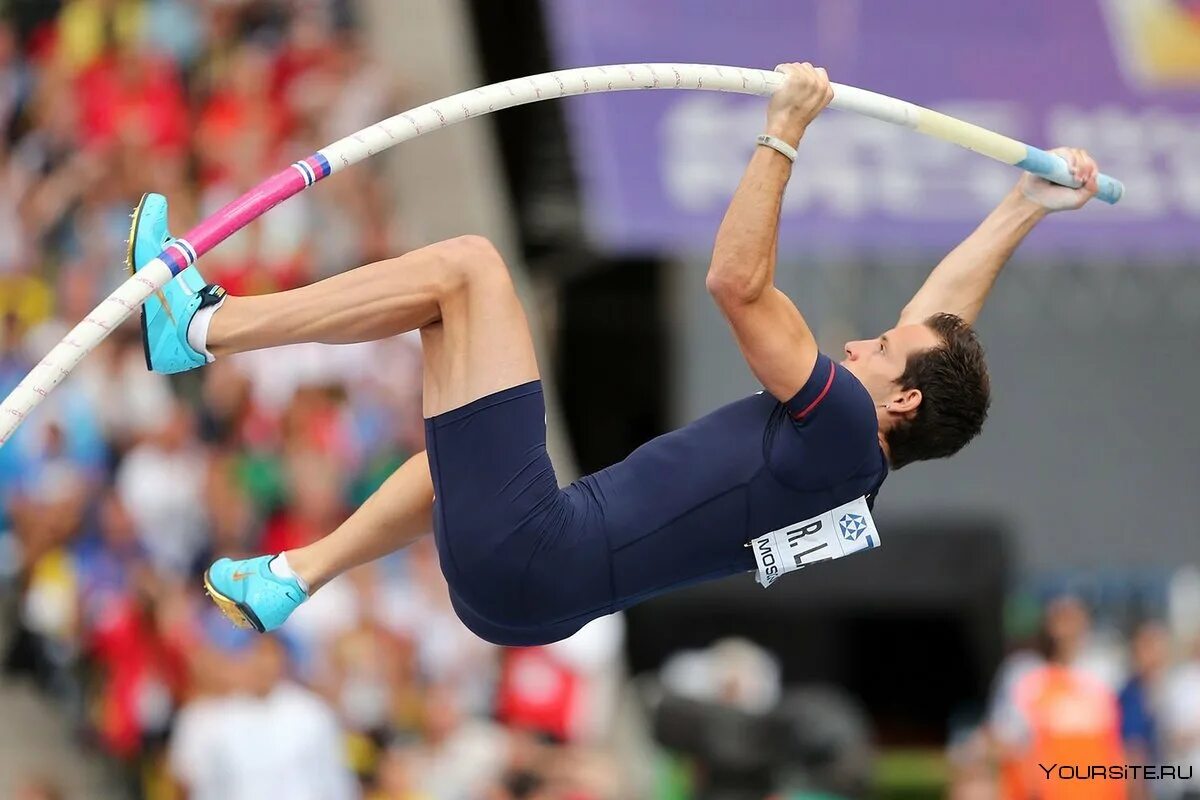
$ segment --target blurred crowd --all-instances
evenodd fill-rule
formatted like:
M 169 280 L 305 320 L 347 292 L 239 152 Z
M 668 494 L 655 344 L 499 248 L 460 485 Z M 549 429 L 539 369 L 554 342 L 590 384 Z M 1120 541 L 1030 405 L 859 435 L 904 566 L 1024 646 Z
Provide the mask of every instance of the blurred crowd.
M 984 723 L 960 735 L 951 747 L 952 797 L 958 800 L 1004 800 L 1078 798 L 1146 800 L 1193 800 L 1200 797 L 1200 630 L 1195 621 L 1200 598 L 1200 572 L 1184 568 L 1174 578 L 1173 614 L 1144 618 L 1123 635 L 1116 626 L 1096 624 L 1090 606 L 1072 592 L 1050 597 L 1040 610 L 1036 625 L 999 666 Z
M 260 637 L 235 629 L 201 596 L 199 574 L 214 557 L 278 552 L 329 533 L 422 443 L 420 348 L 413 336 L 347 347 L 299 346 L 223 359 L 198 372 L 168 379 L 145 370 L 139 327 L 133 322 L 114 332 L 0 452 L 0 630 L 11 630 L 0 659 L 5 674 L 30 677 L 68 709 L 83 742 L 108 756 L 126 796 L 150 800 L 288 797 L 297 800 L 599 800 L 631 796 L 619 782 L 634 769 L 612 753 L 623 622 L 611 617 L 552 647 L 506 650 L 481 643 L 456 620 L 429 540 L 332 582 L 300 609 L 280 636 Z M 146 190 L 169 196 L 173 231 L 181 233 L 279 168 L 399 109 L 404 87 L 362 47 L 359 13 L 352 0 L 0 0 L 0 396 L 5 395 L 72 326 L 123 280 L 130 212 Z M 1125 637 L 1106 636 L 1079 598 L 1060 596 L 1044 606 L 1039 629 L 1002 664 L 985 721 L 956 735 L 948 758 L 953 798 L 1198 798 L 1200 780 L 1046 781 L 1038 765 L 1168 765 L 1200 771 L 1200 630 L 1145 621 Z M 681 653 L 666 665 L 651 708 L 657 741 L 692 760 L 654 796 L 761 797 L 774 786 L 788 798 L 869 794 L 874 758 L 867 712 L 834 688 L 795 692 L 771 655 L 745 642 L 722 642 L 706 653 Z M 204 258 L 204 277 L 241 295 L 290 288 L 401 251 L 407 239 L 378 171 L 348 170 L 282 205 Z M 27 783 L 24 800 L 59 799 L 52 780 Z
M 32 676 L 71 710 L 82 738 L 112 758 L 129 797 L 433 800 L 605 798 L 615 793 L 604 749 L 622 632 L 617 619 L 552 648 L 500 651 L 472 637 L 455 618 L 429 542 L 334 581 L 300 610 L 281 637 L 256 637 L 232 628 L 201 596 L 199 575 L 212 558 L 289 549 L 327 534 L 412 453 L 422 448 L 419 345 L 411 336 L 353 347 L 296 347 L 232 358 L 172 380 L 145 371 L 139 327 L 133 321 L 110 336 L 0 451 L 0 595 L 9 598 L 4 671 Z M 172 229 L 179 234 L 281 167 L 395 111 L 403 89 L 364 49 L 351 0 L 9 0 L 0 6 L 0 396 L 8 392 L 66 331 L 123 280 L 130 212 L 145 190 L 168 196 Z M 205 257 L 204 276 L 238 294 L 288 289 L 399 251 L 405 239 L 377 172 L 351 169 L 279 207 Z M 32 784 L 30 797 L 54 796 Z

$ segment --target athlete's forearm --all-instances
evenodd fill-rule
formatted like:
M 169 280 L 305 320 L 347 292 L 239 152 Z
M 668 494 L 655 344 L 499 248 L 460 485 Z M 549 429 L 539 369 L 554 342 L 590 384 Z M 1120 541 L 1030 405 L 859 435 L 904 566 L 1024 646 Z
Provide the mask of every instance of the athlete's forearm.
M 792 170 L 791 162 L 782 154 L 766 147 L 757 147 L 731 202 L 717 234 L 706 285 L 715 298 L 745 303 L 752 302 L 774 283 L 777 238 L 783 194 Z
M 1019 244 L 1048 211 L 1014 190 L 988 216 L 972 234 L 942 260 L 901 314 L 901 324 L 915 323 L 941 312 L 956 314 L 971 324 L 976 319 L 1000 272 Z
M 340 574 L 407 546 L 432 530 L 433 485 L 425 452 L 421 452 L 411 458 L 391 475 L 357 511 L 332 533 L 308 546 L 287 553 L 289 566 L 308 584 L 310 591 L 314 591 Z

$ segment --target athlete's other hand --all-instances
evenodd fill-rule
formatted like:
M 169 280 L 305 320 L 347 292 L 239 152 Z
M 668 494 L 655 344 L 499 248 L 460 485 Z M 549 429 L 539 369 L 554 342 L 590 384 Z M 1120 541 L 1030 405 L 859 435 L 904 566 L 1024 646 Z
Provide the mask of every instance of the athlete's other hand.
M 1074 189 L 1060 185 L 1028 173 L 1022 176 L 1016 189 L 1027 199 L 1035 203 L 1048 211 L 1057 211 L 1079 209 L 1098 192 L 1097 177 L 1100 172 L 1095 161 L 1085 150 L 1061 147 L 1049 151 L 1065 159 L 1070 167 L 1072 175 L 1082 183 L 1081 187 Z
M 784 82 L 774 93 L 769 102 L 767 114 L 767 133 L 783 140 L 794 146 L 798 144 L 806 128 L 832 100 L 834 95 L 825 69 L 806 63 L 782 63 L 774 69 L 784 75 Z

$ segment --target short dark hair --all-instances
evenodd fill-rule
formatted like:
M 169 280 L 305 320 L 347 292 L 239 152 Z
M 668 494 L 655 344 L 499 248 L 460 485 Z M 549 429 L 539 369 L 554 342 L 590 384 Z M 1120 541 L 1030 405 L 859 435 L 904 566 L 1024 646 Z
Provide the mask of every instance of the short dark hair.
M 886 435 L 893 470 L 913 462 L 947 457 L 956 453 L 981 432 L 990 404 L 990 382 L 982 347 L 973 328 L 961 318 L 953 314 L 938 313 L 924 322 L 942 340 L 939 346 L 910 355 L 898 383 L 902 389 L 919 389 L 923 398 L 911 417 L 897 423 Z

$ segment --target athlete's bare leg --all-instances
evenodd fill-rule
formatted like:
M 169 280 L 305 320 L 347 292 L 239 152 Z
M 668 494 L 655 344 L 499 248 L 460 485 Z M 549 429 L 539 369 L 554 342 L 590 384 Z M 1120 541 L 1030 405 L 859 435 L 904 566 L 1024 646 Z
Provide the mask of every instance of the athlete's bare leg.
M 501 256 L 485 238 L 468 236 L 432 245 L 394 259 L 368 265 L 292 291 L 252 297 L 229 297 L 211 322 L 206 346 L 215 356 L 300 342 L 349 343 L 389 337 L 409 330 L 420 329 L 424 357 L 423 410 L 427 418 L 539 377 L 529 326 Z M 287 553 L 290 566 L 313 590 L 342 572 L 403 547 L 431 530 L 432 484 L 424 452 L 407 461 L 378 491 L 339 528 L 319 542 Z
M 539 378 L 528 324 L 501 256 L 484 237 L 464 236 L 425 247 L 397 258 L 371 264 L 295 290 L 251 297 L 229 297 L 210 325 L 206 346 L 216 356 L 301 342 L 340 344 L 380 339 L 420 328 L 425 361 L 424 414 L 430 417 L 492 393 Z
M 307 546 L 287 552 L 288 565 L 303 579 L 311 593 L 342 573 L 407 546 L 432 531 L 432 507 L 434 492 L 425 451 L 411 458 L 392 474 L 369 499 L 333 532 Z

